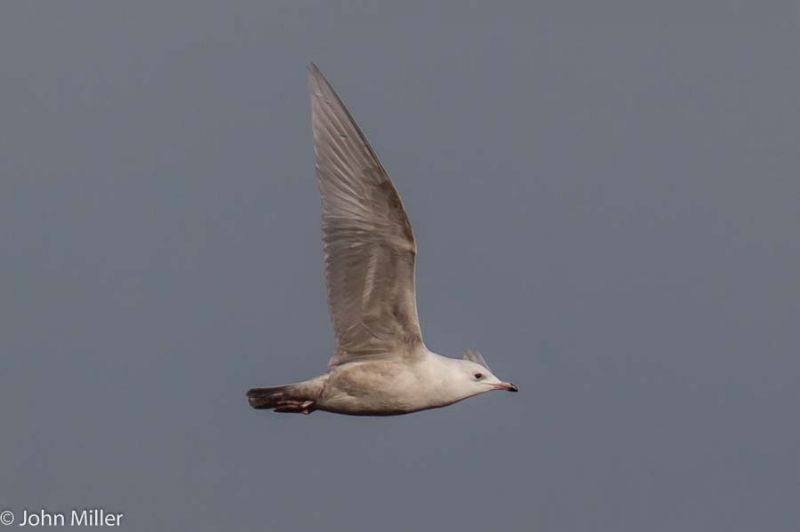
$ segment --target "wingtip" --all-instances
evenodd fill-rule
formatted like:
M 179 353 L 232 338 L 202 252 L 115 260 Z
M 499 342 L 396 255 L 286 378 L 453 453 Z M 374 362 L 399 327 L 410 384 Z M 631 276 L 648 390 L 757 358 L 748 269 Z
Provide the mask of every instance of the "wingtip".
M 308 66 L 308 71 L 310 80 L 314 82 L 324 82 L 325 78 L 318 66 L 314 62 L 310 62 Z
M 326 81 L 324 76 L 321 71 L 318 67 L 314 62 L 309 62 L 308 69 L 309 83 L 313 93 L 315 87 L 321 87 L 325 85 Z

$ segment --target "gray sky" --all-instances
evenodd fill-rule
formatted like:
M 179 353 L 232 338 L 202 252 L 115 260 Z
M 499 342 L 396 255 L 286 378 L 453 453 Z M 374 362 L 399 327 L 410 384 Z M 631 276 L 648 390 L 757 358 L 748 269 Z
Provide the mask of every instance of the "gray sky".
M 680 0 L 672 2 L 547 0 L 512 4 L 458 2 L 436 7 L 410 2 L 5 2 L 0 9 L 0 286 L 0 508 L 60 511 L 87 506 L 125 513 L 123 530 L 409 531 L 794 531 L 800 521 L 800 357 L 800 177 L 800 9 L 795 1 Z M 317 194 L 312 155 L 305 65 L 317 61 L 362 126 L 400 189 L 417 235 L 419 310 L 426 342 L 435 351 L 457 356 L 466 347 L 482 349 L 496 374 L 520 384 L 521 394 L 490 394 L 440 410 L 389 419 L 280 415 L 249 410 L 243 392 L 251 386 L 290 382 L 323 372 L 333 344 L 324 295 Z

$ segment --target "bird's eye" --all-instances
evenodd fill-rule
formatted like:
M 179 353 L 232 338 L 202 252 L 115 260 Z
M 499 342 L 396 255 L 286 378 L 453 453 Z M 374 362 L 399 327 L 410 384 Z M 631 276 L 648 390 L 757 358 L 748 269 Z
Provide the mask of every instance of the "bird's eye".
M 483 378 L 483 374 L 481 373 L 476 373 L 475 372 L 474 377 L 476 380 L 481 380 L 479 379 Z

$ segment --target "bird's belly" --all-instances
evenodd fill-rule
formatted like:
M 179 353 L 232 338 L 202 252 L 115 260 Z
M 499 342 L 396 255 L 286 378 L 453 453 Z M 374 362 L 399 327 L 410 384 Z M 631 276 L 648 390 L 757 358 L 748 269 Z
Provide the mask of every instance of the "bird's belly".
M 419 375 L 405 367 L 363 365 L 340 369 L 333 373 L 317 404 L 318 409 L 342 414 L 359 415 L 398 415 L 443 406 L 450 403 L 441 401 L 430 393 L 431 387 L 420 381 Z

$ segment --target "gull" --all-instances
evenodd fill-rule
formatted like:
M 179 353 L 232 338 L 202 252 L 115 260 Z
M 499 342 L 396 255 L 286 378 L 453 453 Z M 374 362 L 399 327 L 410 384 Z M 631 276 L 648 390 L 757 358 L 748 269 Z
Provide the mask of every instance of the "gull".
M 518 391 L 514 384 L 502 381 L 493 374 L 479 351 L 467 350 L 459 360 L 431 352 L 423 342 L 417 311 L 415 284 L 415 262 L 417 248 L 412 228 L 396 188 L 362 132 L 336 93 L 317 67 L 311 63 L 309 70 L 314 148 L 319 188 L 322 199 L 322 229 L 328 303 L 337 342 L 327 373 L 305 381 L 281 386 L 251 389 L 246 393 L 251 407 L 279 412 L 308 414 L 316 410 L 352 415 L 397 415 L 446 406 L 492 390 Z

